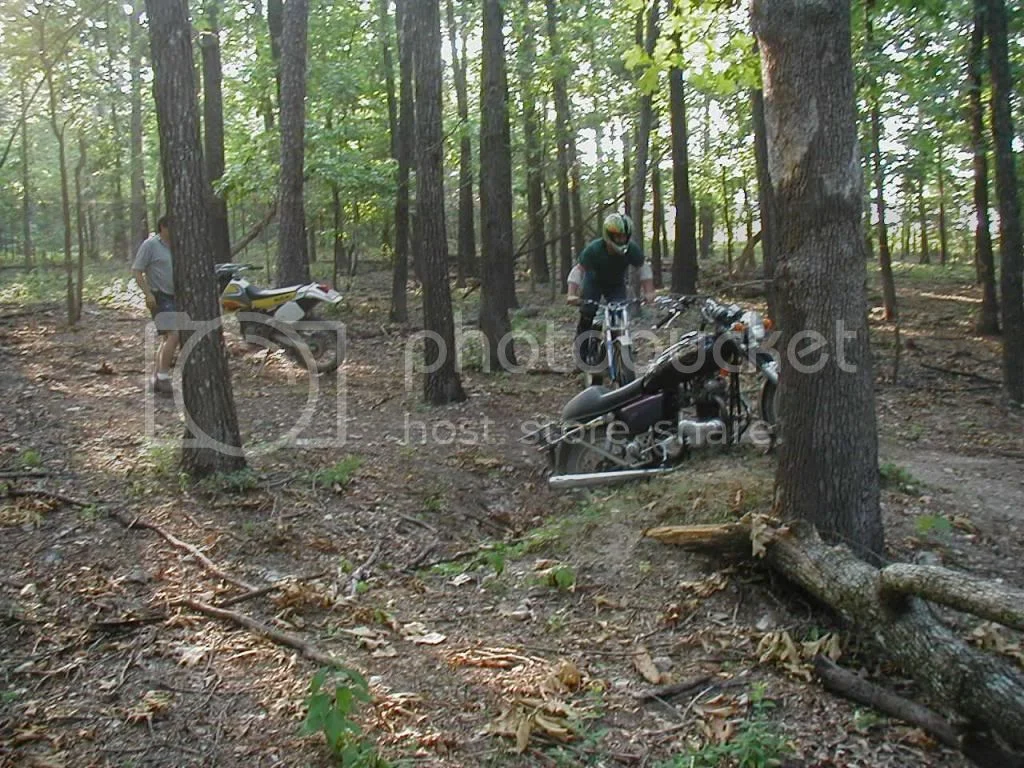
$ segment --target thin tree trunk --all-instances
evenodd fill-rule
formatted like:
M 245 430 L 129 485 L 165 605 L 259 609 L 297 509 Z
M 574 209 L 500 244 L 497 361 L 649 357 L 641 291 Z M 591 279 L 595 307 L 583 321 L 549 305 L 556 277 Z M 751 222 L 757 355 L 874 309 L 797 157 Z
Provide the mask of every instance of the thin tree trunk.
M 31 269 L 33 264 L 32 218 L 31 193 L 29 170 L 29 149 L 27 131 L 28 104 L 25 92 L 24 81 L 20 86 L 20 103 L 21 163 L 22 189 L 22 226 L 23 240 L 22 244 L 25 269 Z
M 676 293 L 692 294 L 696 292 L 698 273 L 695 208 L 689 182 L 689 166 L 688 135 L 685 100 L 685 84 L 682 68 L 674 65 L 669 72 L 671 135 L 672 133 L 673 197 L 675 212 L 672 277 L 671 290 Z M 675 44 L 680 45 L 678 33 Z
M 308 0 L 289 0 L 285 6 L 281 56 L 281 147 L 277 273 L 277 282 L 281 286 L 308 282 L 310 278 L 306 245 L 304 199 L 304 150 Z
M 651 248 L 651 257 L 650 261 L 653 274 L 655 288 L 662 288 L 663 259 L 661 233 L 664 226 L 664 216 L 661 186 L 660 169 L 656 163 L 652 169 L 653 236 Z
M 443 178 L 442 79 L 440 13 L 438 0 L 418 0 L 409 6 L 412 33 L 406 39 L 413 45 L 416 113 L 417 191 L 416 242 L 422 253 L 423 300 L 425 369 L 424 382 L 424 402 L 435 405 L 463 401 L 465 396 L 456 367 L 454 323 L 448 277 Z
M 387 104 L 389 132 L 390 154 L 391 158 L 397 158 L 398 124 L 398 108 L 395 89 L 394 66 L 390 43 L 391 39 L 391 18 L 388 12 L 389 0 L 379 0 L 378 8 L 379 20 L 379 33 L 381 45 Z
M 644 244 L 644 201 L 646 197 L 646 186 L 651 132 L 654 119 L 653 93 L 641 93 L 640 97 L 637 139 L 630 203 L 631 217 L 634 224 L 633 239 L 643 250 Z M 647 10 L 646 25 L 643 37 L 643 47 L 648 56 L 652 56 L 658 34 L 659 12 L 659 0 L 652 0 Z
M 1009 63 L 1006 7 L 1003 0 L 988 0 L 986 22 L 988 41 L 989 65 L 992 81 L 991 107 L 992 113 L 992 127 L 996 164 L 996 186 L 999 216 L 1003 353 L 1003 377 L 1006 394 L 1012 402 L 1024 403 L 1024 274 L 1024 261 L 1015 157 L 1013 148 L 1014 132 L 1011 109 L 1012 79 Z
M 149 233 L 146 208 L 146 196 L 144 170 L 142 109 L 141 104 L 141 56 L 139 34 L 138 0 L 133 0 L 129 18 L 129 64 L 131 83 L 130 149 L 131 223 L 131 245 L 130 252 L 133 256 Z
M 727 274 L 732 275 L 733 271 L 734 243 L 734 237 L 731 204 L 731 194 L 729 189 L 727 176 L 724 167 L 721 176 L 723 199 L 723 214 L 727 237 L 727 249 L 726 254 Z
M 713 206 L 709 201 L 702 201 L 699 207 L 699 238 L 700 260 L 705 261 L 710 259 L 713 249 L 714 236 L 715 214 Z
M 488 160 L 481 165 L 480 179 L 482 246 L 483 262 L 481 290 L 480 325 L 487 339 L 490 370 L 507 370 L 516 363 L 510 335 L 511 330 L 503 265 L 512 262 L 512 180 L 511 145 L 508 109 L 508 89 L 504 48 L 502 0 L 484 0 L 482 27 L 482 46 L 480 155 Z
M 211 243 L 215 262 L 224 263 L 231 261 L 231 253 L 228 211 L 225 197 L 215 191 L 215 186 L 224 174 L 225 169 L 221 55 L 219 37 L 219 12 L 222 0 L 206 0 L 206 14 L 209 30 L 198 37 L 201 51 L 203 83 L 203 124 L 205 143 L 204 159 L 209 190 L 209 210 Z
M 460 57 L 456 44 L 456 30 L 453 0 L 446 0 L 447 22 L 454 83 L 456 92 L 460 139 L 459 146 L 459 195 L 457 241 L 457 285 L 464 288 L 466 278 L 476 274 L 476 256 L 473 185 L 473 166 L 469 119 L 466 68 L 466 60 Z M 465 36 L 466 30 L 464 25 L 460 34 Z M 487 213 L 481 209 L 481 218 Z
M 897 301 L 889 245 L 884 192 L 885 180 L 881 151 L 881 113 L 878 94 L 873 92 L 876 86 L 873 75 L 870 87 L 871 135 L 871 155 L 875 193 L 876 214 L 878 219 L 879 260 L 883 297 L 884 317 L 886 321 L 894 321 L 897 315 Z M 874 8 L 875 0 L 865 0 L 864 9 L 866 44 L 871 55 L 877 54 L 874 38 L 872 12 Z
M 535 88 L 532 81 L 536 67 L 536 27 L 530 8 L 530 0 L 522 0 L 521 16 L 523 23 L 517 57 L 519 88 L 522 99 L 523 129 L 527 180 L 527 207 L 530 232 L 529 261 L 534 279 L 543 285 L 551 279 L 545 251 L 544 192 L 544 159 L 541 144 L 541 128 L 536 102 Z
M 398 135 L 396 144 L 397 182 L 395 209 L 395 256 L 393 270 L 390 321 L 403 324 L 408 321 L 407 291 L 410 237 L 410 167 L 413 161 L 415 134 L 413 83 L 414 76 L 411 14 L 406 12 L 406 0 L 395 0 L 395 14 L 399 59 L 399 102 Z
M 979 283 L 982 288 L 982 302 L 976 328 L 979 334 L 994 335 L 999 333 L 999 311 L 996 285 L 994 256 L 990 230 L 987 150 L 982 97 L 983 83 L 985 26 L 985 0 L 974 0 L 974 15 L 972 36 L 968 62 L 969 103 L 972 143 L 974 187 L 973 191 L 976 219 L 974 251 Z
M 314 215 L 306 229 L 307 233 L 308 243 L 307 250 L 310 264 L 317 263 L 317 238 L 318 232 L 317 219 Z
M 79 133 L 78 141 L 79 149 L 79 157 L 75 170 L 76 223 L 77 243 L 77 281 L 75 306 L 76 310 L 76 321 L 81 318 L 83 297 L 85 254 L 85 241 L 83 207 L 82 174 L 87 164 L 86 142 L 83 134 Z
M 343 274 L 347 275 L 349 271 L 347 263 L 347 255 L 344 245 L 343 213 L 338 186 L 332 183 L 332 222 L 333 226 L 332 271 L 332 285 L 338 286 L 339 282 L 339 277 Z
M 67 171 L 64 127 L 58 124 L 56 94 L 53 83 L 52 70 L 48 68 L 46 76 L 49 93 L 49 112 L 51 127 L 58 144 L 58 159 L 61 193 L 61 205 L 63 229 L 64 262 L 66 282 L 66 306 L 69 325 L 74 325 L 79 317 L 76 299 L 72 258 L 72 241 L 68 175 Z
M 632 159 L 630 133 L 628 125 L 624 118 L 621 137 L 622 153 L 622 179 L 623 189 L 622 193 L 623 209 L 627 216 L 631 216 L 631 191 L 632 183 L 631 179 L 632 167 Z
M 945 189 L 944 176 L 945 178 L 944 157 L 941 140 L 937 144 L 937 167 L 938 183 L 939 205 L 939 228 L 940 250 L 940 263 L 942 267 L 946 266 L 948 257 L 948 238 L 946 214 Z
M 558 12 L 555 0 L 545 0 L 547 28 L 550 55 L 554 63 L 553 85 L 556 119 L 555 129 L 557 150 L 558 222 L 556 230 L 559 236 L 559 253 L 560 257 L 559 284 L 562 292 L 567 291 L 567 279 L 573 264 L 573 245 L 571 235 L 570 193 L 569 184 L 571 161 L 569 143 L 571 130 L 567 86 L 566 62 L 562 58 L 560 41 L 558 35 Z
M 282 91 L 282 41 L 284 34 L 284 0 L 268 0 L 267 7 L 267 21 L 271 47 L 271 55 L 274 66 L 275 86 L 275 91 L 279 108 L 281 107 Z M 271 110 L 270 128 L 273 126 L 273 111 Z
M 927 219 L 924 196 L 924 181 L 922 175 L 918 180 L 917 194 L 918 208 L 918 213 L 920 232 L 920 252 L 919 263 L 923 265 L 927 265 L 931 263 L 930 256 L 930 250 L 928 240 Z
M 222 330 L 219 324 L 220 308 L 213 272 L 214 262 L 210 245 L 206 187 L 204 175 L 187 0 L 145 0 L 149 23 L 155 97 L 162 166 L 174 230 L 174 281 L 178 307 L 193 323 L 210 323 L 210 330 L 184 332 L 182 336 L 182 389 L 186 424 L 182 445 L 182 468 L 193 477 L 240 470 L 245 466 Z
M 110 80 L 108 85 L 110 100 L 111 141 L 110 150 L 113 155 L 113 196 L 110 214 L 113 236 L 112 247 L 115 260 L 130 262 L 134 256 L 130 251 L 129 233 L 126 224 L 125 205 L 122 185 L 123 181 L 122 135 L 120 130 L 118 89 L 114 79 L 115 44 L 114 35 L 114 27 L 110 14 L 110 5 L 106 11 L 106 23 L 107 63 Z
M 799 344 L 800 354 L 783 354 L 780 378 L 780 422 L 784 437 L 776 473 L 776 509 L 783 519 L 803 519 L 813 523 L 827 540 L 847 542 L 860 556 L 876 562 L 885 550 L 879 498 L 877 430 L 866 306 L 866 265 L 861 225 L 862 181 L 859 166 L 850 160 L 859 156 L 851 43 L 851 10 L 849 0 L 753 0 L 752 15 L 766 81 L 772 84 L 765 94 L 768 157 L 778 216 L 777 298 L 782 337 L 778 349 L 787 349 L 798 332 L 820 334 L 826 344 Z

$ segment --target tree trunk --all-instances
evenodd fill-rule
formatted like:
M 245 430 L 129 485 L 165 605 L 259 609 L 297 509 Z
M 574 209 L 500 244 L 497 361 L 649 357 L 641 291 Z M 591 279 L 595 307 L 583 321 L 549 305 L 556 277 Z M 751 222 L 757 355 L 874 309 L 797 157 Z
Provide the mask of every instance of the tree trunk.
M 558 221 L 557 229 L 560 255 L 559 284 L 562 292 L 567 291 L 567 279 L 573 265 L 573 250 L 569 183 L 572 160 L 570 156 L 570 109 L 567 89 L 568 65 L 562 56 L 558 30 L 558 10 L 555 0 L 545 0 L 547 31 L 550 55 L 554 63 L 553 85 L 556 119 L 555 128 L 557 151 Z
M 480 179 L 482 246 L 483 263 L 481 290 L 480 325 L 487 339 L 490 370 L 507 370 L 516 363 L 510 335 L 511 330 L 502 265 L 511 263 L 513 258 L 512 227 L 512 177 L 507 78 L 504 48 L 502 0 L 484 0 L 482 27 L 480 155 L 488 160 L 481 165 Z
M 81 318 L 83 297 L 85 254 L 84 210 L 82 187 L 82 175 L 87 163 L 86 141 L 83 134 L 79 133 L 78 141 L 79 149 L 79 158 L 75 168 L 75 195 L 77 247 L 77 281 L 75 307 L 76 311 L 75 322 Z
M 621 137 L 622 151 L 622 178 L 623 190 L 622 194 L 623 206 L 623 210 L 627 216 L 631 216 L 631 190 L 632 186 L 631 175 L 632 171 L 631 140 L 628 124 L 624 118 Z
M 410 166 L 413 161 L 415 130 L 413 86 L 413 44 L 410 14 L 406 12 L 406 0 L 395 0 L 395 13 L 399 58 L 399 103 L 398 134 L 396 143 L 397 183 L 395 210 L 395 255 L 393 268 L 391 306 L 389 315 L 391 322 L 404 323 L 408 321 L 407 291 L 410 238 L 409 234 L 410 216 Z
M 876 213 L 878 220 L 879 260 L 883 297 L 884 317 L 886 321 L 894 321 L 897 315 L 897 301 L 889 245 L 884 192 L 885 180 L 881 151 L 881 120 L 879 96 L 875 91 L 877 84 L 872 73 L 869 87 L 871 131 L 871 155 L 875 192 Z M 875 0 L 865 0 L 864 5 L 865 30 L 865 43 L 872 58 L 879 53 L 874 41 L 872 12 L 874 8 Z
M 713 251 L 715 216 L 714 208 L 711 203 L 707 201 L 702 201 L 699 207 L 699 240 L 700 260 L 705 261 L 709 260 Z
M 284 0 L 268 0 L 267 7 L 267 21 L 270 40 L 272 61 L 274 65 L 275 85 L 275 90 L 278 106 L 281 107 L 282 89 L 282 41 L 284 33 Z M 270 128 L 273 124 L 273 111 L 271 111 Z
M 930 250 L 928 240 L 927 217 L 924 196 L 924 180 L 922 175 L 918 178 L 917 195 L 919 224 L 920 230 L 920 250 L 919 263 L 923 265 L 927 265 L 931 263 L 930 258 Z
M 464 288 L 466 278 L 476 274 L 476 249 L 475 240 L 473 182 L 473 167 L 469 119 L 466 67 L 467 63 L 464 57 L 460 59 L 456 44 L 456 32 L 453 0 L 446 0 L 448 30 L 454 82 L 456 91 L 460 138 L 459 149 L 459 195 L 457 241 L 457 285 Z M 467 31 L 464 24 L 460 34 L 465 37 Z M 487 213 L 481 208 L 482 220 Z
M 796 340 L 798 351 L 782 355 L 780 382 L 780 422 L 784 435 L 776 475 L 776 501 L 780 516 L 807 520 L 815 524 L 828 541 L 846 541 L 860 556 L 876 561 L 885 550 L 880 511 L 876 419 L 866 306 L 866 266 L 861 224 L 862 182 L 856 125 L 849 0 L 753 0 L 753 23 L 768 89 L 765 93 L 768 159 L 778 218 L 778 258 L 775 274 L 782 350 Z M 826 344 L 798 342 L 818 333 Z
M 206 210 L 207 198 L 203 166 L 187 0 L 146 0 L 161 159 L 174 235 L 174 280 L 178 309 L 194 323 L 206 323 L 208 329 L 185 331 L 182 335 L 182 389 L 186 425 L 182 445 L 182 468 L 193 477 L 240 470 L 245 466 L 221 324 Z
M 982 98 L 984 61 L 985 15 L 985 0 L 974 0 L 974 15 L 972 36 L 968 62 L 969 100 L 969 114 L 971 125 L 974 185 L 973 191 L 976 216 L 975 239 L 975 260 L 983 297 L 976 328 L 979 334 L 994 335 L 999 333 L 999 310 L 996 288 L 994 256 L 990 230 L 987 149 Z
M 281 286 L 308 282 L 310 278 L 306 246 L 304 200 L 304 145 L 308 0 L 288 0 L 285 7 L 281 54 L 281 133 L 277 283 Z
M 651 132 L 654 119 L 653 93 L 641 92 L 640 99 L 637 138 L 631 195 L 630 211 L 634 226 L 633 239 L 643 250 L 644 244 L 644 201 L 646 197 L 646 186 Z M 647 10 L 646 26 L 643 38 L 643 47 L 648 56 L 652 56 L 658 33 L 659 0 L 651 0 L 650 6 Z
M 131 223 L 131 255 L 134 256 L 142 242 L 148 237 L 149 232 L 146 208 L 146 196 L 144 170 L 142 108 L 141 105 L 141 55 L 139 35 L 138 0 L 133 0 L 129 18 L 129 64 L 131 83 L 130 149 Z
M 21 163 L 22 189 L 22 226 L 23 240 L 22 244 L 25 269 L 31 269 L 33 264 L 32 220 L 31 207 L 31 192 L 29 170 L 29 147 L 27 133 L 28 105 L 23 81 L 20 87 L 20 103 Z
M 416 124 L 417 190 L 416 243 L 422 254 L 420 261 L 422 266 L 425 364 L 424 401 L 436 405 L 462 401 L 465 397 L 457 370 L 454 325 L 448 276 L 443 177 L 442 84 L 440 13 L 438 0 L 418 0 L 408 6 L 412 22 L 407 40 L 413 47 L 414 64 Z
M 49 114 L 51 127 L 58 144 L 58 159 L 61 193 L 61 205 L 63 229 L 64 261 L 66 284 L 66 305 L 69 325 L 74 325 L 79 317 L 74 284 L 74 276 L 72 258 L 72 240 L 68 176 L 66 162 L 66 152 L 64 128 L 58 124 L 56 92 L 53 84 L 52 69 L 47 69 L 46 77 L 49 93 Z
M 733 273 L 734 239 L 733 222 L 732 217 L 731 194 L 725 169 L 723 168 L 721 177 L 723 197 L 723 215 L 727 238 L 727 247 L 726 256 L 727 274 L 731 276 Z
M 1024 261 L 1015 159 L 1013 147 L 1014 133 L 1011 110 L 1012 78 L 1009 65 L 1006 9 L 1003 0 L 988 0 L 986 22 L 992 89 L 991 101 L 993 142 L 995 147 L 996 183 L 999 217 L 1003 354 L 1003 377 L 1006 393 L 1011 401 L 1024 404 L 1024 288 L 1022 272 Z
M 941 141 L 936 143 L 937 149 L 937 167 L 938 183 L 939 205 L 939 228 L 940 250 L 940 266 L 946 266 L 948 257 L 948 237 L 946 216 L 944 155 Z
M 312 217 L 307 228 L 307 232 L 308 244 L 307 248 L 310 264 L 316 263 L 317 259 L 317 238 L 318 232 L 317 217 Z
M 125 206 L 122 185 L 123 177 L 122 140 L 119 116 L 119 88 L 115 80 L 115 51 L 114 28 L 108 6 L 106 16 L 108 67 L 109 83 L 111 134 L 110 150 L 113 155 L 113 191 L 110 216 L 113 235 L 112 248 L 115 261 L 131 262 L 135 256 L 130 251 L 129 233 L 126 224 Z
M 686 117 L 684 76 L 681 67 L 673 66 L 669 72 L 672 155 L 673 199 L 675 210 L 672 277 L 671 290 L 676 293 L 691 294 L 696 292 L 698 269 L 695 210 L 689 180 L 688 134 Z M 679 43 L 677 34 L 676 39 L 677 47 Z
M 347 261 L 347 255 L 344 244 L 343 214 L 338 185 L 332 182 L 332 222 L 333 226 L 332 271 L 332 285 L 339 286 L 339 279 L 342 274 L 347 276 L 349 271 Z
M 379 31 L 382 53 L 382 65 L 384 74 L 388 115 L 390 154 L 391 158 L 397 158 L 398 124 L 398 108 L 395 89 L 394 72 L 394 66 L 390 43 L 391 37 L 391 23 L 388 11 L 389 0 L 379 0 L 378 10 L 379 16 Z
M 777 213 L 768 164 L 767 131 L 765 123 L 763 90 L 759 88 L 751 92 L 751 105 L 754 139 L 755 161 L 758 183 L 758 201 L 760 216 L 762 257 L 768 312 L 772 318 L 777 317 L 777 306 L 775 284 Z
M 536 102 L 535 88 L 533 82 L 536 66 L 536 26 L 530 8 L 530 0 L 521 0 L 523 25 L 517 54 L 519 88 L 522 99 L 523 129 L 526 162 L 528 226 L 530 231 L 529 260 L 532 275 L 536 281 L 545 285 L 551 278 L 548 267 L 545 249 L 544 192 L 544 158 L 541 143 L 541 128 Z
M 656 163 L 652 169 L 653 236 L 650 261 L 653 274 L 655 288 L 661 288 L 663 281 L 662 275 L 663 271 L 663 259 L 661 233 L 664 226 L 664 214 L 661 187 L 661 177 L 659 168 Z
M 205 165 L 209 190 L 209 210 L 211 245 L 216 263 L 228 263 L 231 258 L 230 234 L 227 203 L 224 195 L 215 191 L 215 186 L 223 175 L 225 170 L 221 56 L 219 38 L 218 14 L 222 0 L 206 0 L 206 13 L 210 30 L 199 35 L 202 62 L 203 88 L 203 124 L 205 143 Z

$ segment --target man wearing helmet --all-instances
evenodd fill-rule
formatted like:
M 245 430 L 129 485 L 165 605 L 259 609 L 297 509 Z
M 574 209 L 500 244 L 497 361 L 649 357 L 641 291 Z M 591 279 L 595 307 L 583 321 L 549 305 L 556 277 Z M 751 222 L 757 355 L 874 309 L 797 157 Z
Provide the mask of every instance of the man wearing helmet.
M 580 253 L 574 275 L 569 276 L 571 283 L 577 279 L 581 282 L 581 289 L 578 294 L 570 288 L 568 301 L 572 304 L 580 304 L 580 316 L 573 348 L 579 361 L 579 347 L 582 336 L 592 329 L 598 303 L 603 297 L 605 301 L 624 300 L 627 296 L 626 282 L 629 266 L 642 268 L 644 264 L 644 253 L 638 244 L 632 240 L 633 225 L 629 216 L 621 213 L 611 213 L 604 221 L 602 238 L 593 240 Z M 650 292 L 648 275 L 642 274 L 645 294 Z

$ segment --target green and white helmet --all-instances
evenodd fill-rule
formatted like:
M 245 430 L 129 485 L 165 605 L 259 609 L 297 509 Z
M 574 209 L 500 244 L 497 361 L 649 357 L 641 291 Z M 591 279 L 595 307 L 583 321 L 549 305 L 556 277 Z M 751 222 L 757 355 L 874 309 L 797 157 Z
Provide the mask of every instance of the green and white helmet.
M 610 252 L 619 255 L 624 254 L 633 231 L 633 224 L 629 216 L 621 213 L 612 213 L 605 218 L 603 228 L 603 238 Z

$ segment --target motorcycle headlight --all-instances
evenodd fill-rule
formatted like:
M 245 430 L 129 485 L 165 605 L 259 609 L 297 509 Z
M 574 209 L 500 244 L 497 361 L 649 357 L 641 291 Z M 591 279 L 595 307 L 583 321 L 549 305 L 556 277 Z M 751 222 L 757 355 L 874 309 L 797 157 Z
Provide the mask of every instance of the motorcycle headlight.
M 766 332 L 762 316 L 757 311 L 746 311 L 741 321 L 748 329 L 752 340 L 759 343 L 765 339 Z

